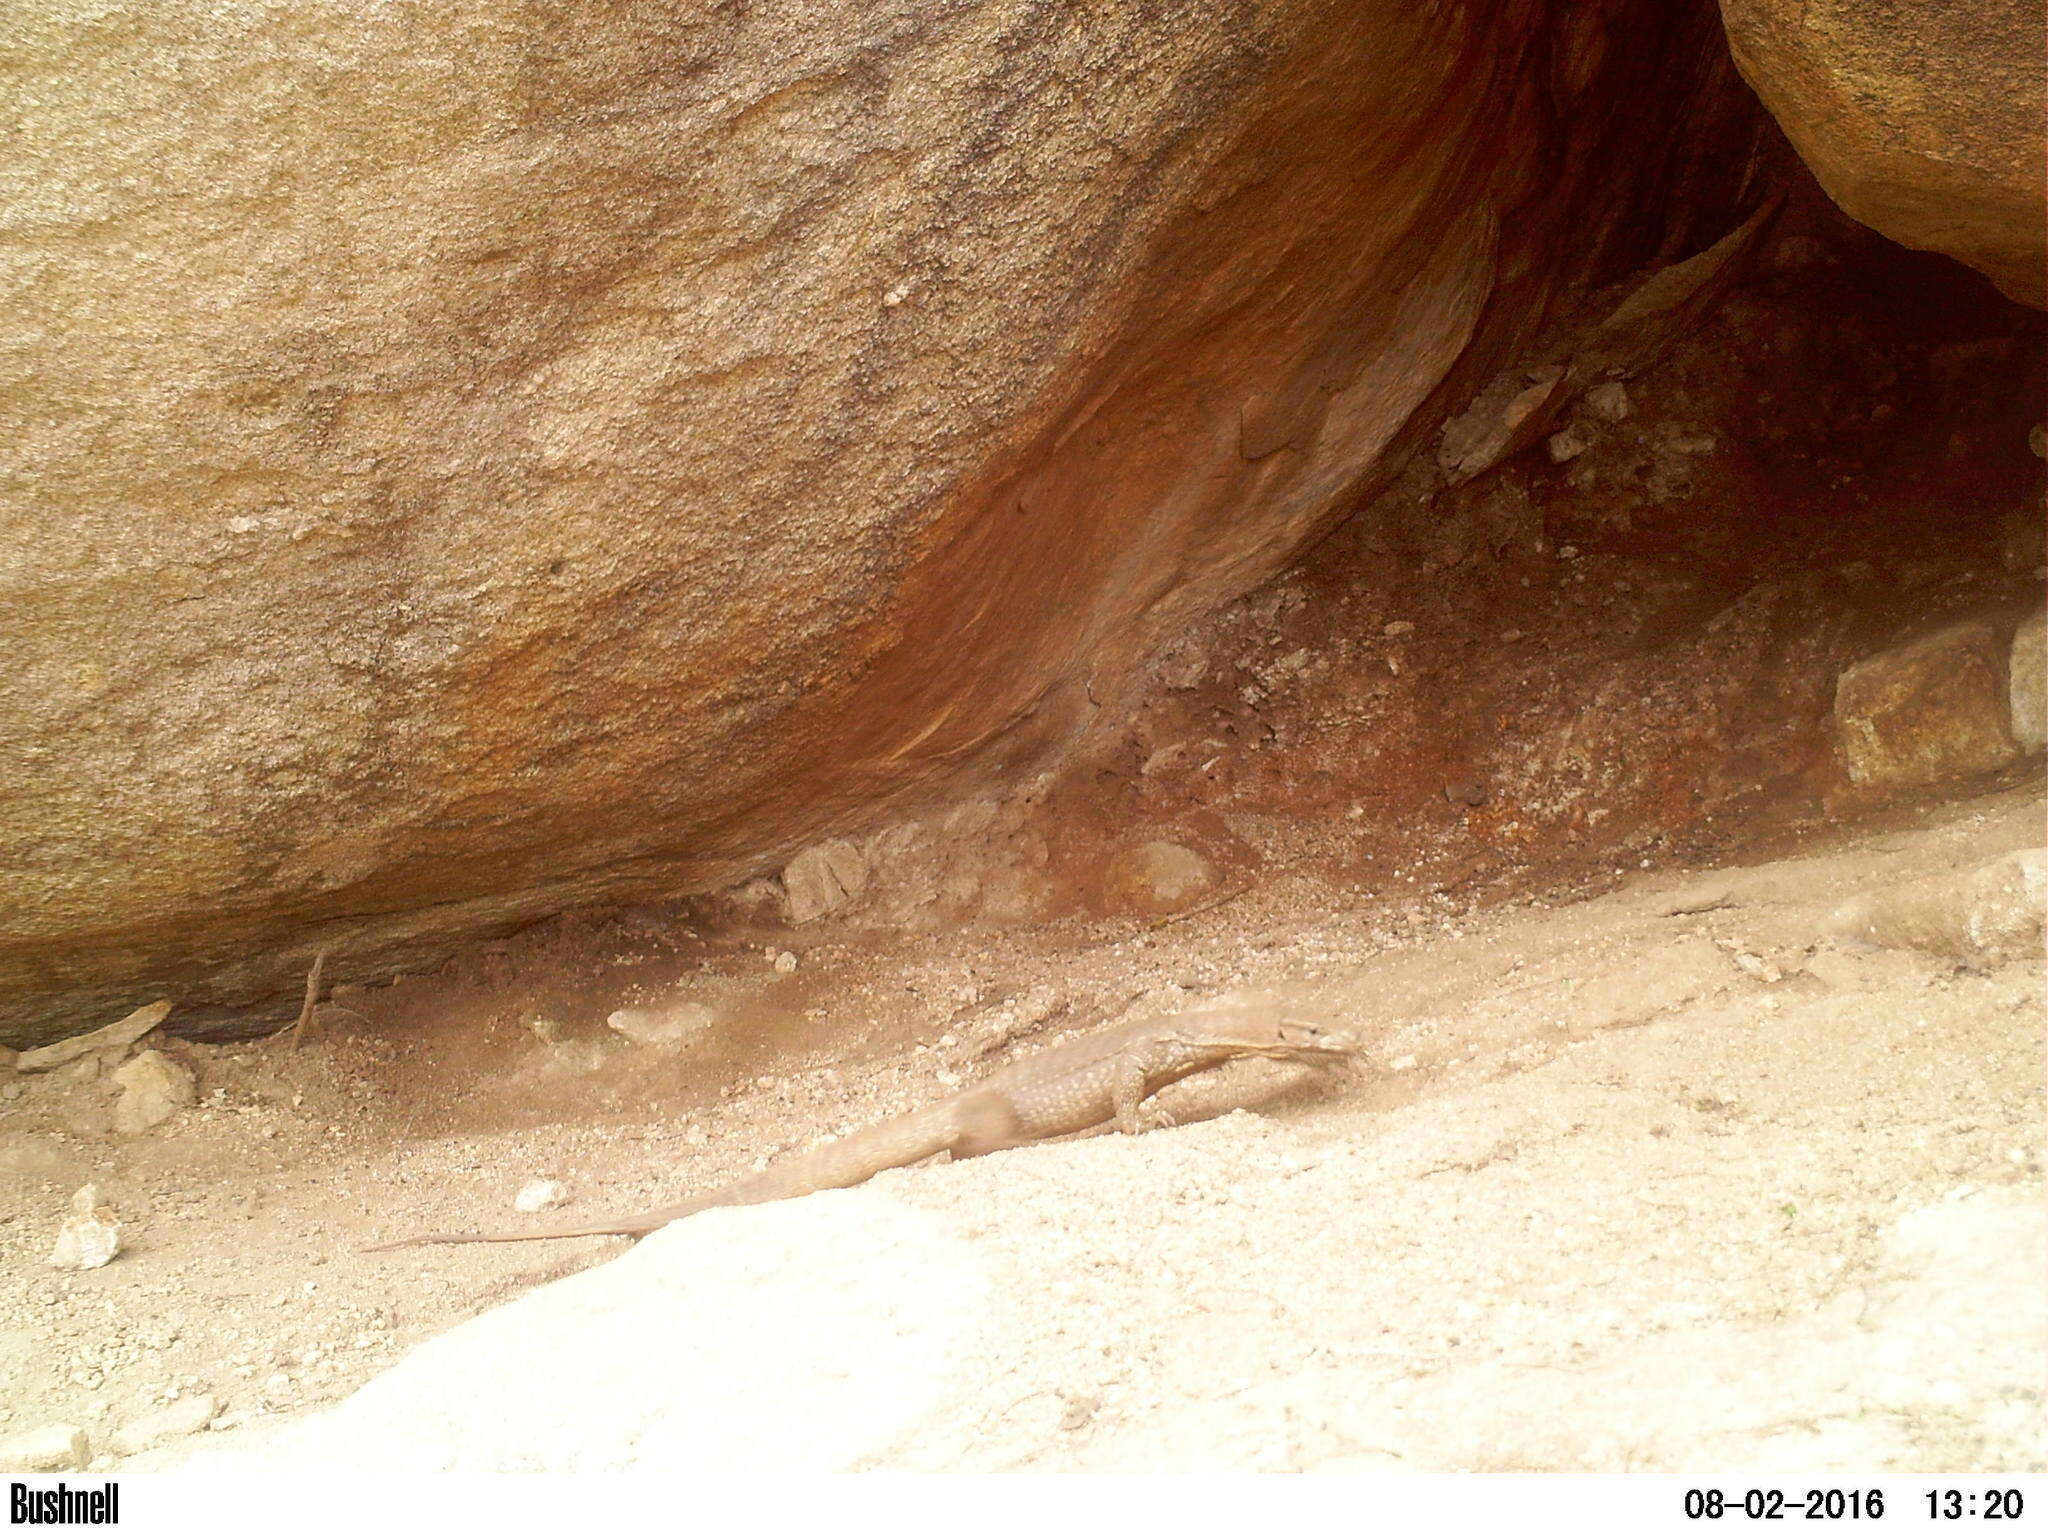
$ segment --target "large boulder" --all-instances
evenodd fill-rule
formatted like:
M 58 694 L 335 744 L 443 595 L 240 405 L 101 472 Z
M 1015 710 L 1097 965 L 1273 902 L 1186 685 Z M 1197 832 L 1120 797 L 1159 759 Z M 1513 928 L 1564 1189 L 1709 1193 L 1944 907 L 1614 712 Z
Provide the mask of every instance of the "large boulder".
M 2039 0 L 1721 0 L 1730 42 L 1738 65 L 1829 194 L 1849 214 L 1904 246 L 1945 253 L 1984 272 L 2009 296 L 2040 306 L 2048 273 L 2048 211 L 2044 211 L 2043 116 L 2048 94 L 2048 34 Z
M 1059 743 L 1170 628 L 1268 575 L 1497 368 L 1562 297 L 1731 228 L 1756 129 L 1706 4 L 1276 0 L 1049 7 L 1013 0 L 710 7 L 642 0 L 432 0 L 377 6 L 118 1 L 85 9 L 20 7 L 5 38 L 10 150 L 0 168 L 0 520 L 0 989 L 0 1037 L 45 1040 L 168 992 L 187 1027 L 257 998 L 291 1006 L 313 952 L 331 946 L 330 982 L 428 963 L 451 943 L 575 905 L 722 885 L 945 785 L 998 778 Z

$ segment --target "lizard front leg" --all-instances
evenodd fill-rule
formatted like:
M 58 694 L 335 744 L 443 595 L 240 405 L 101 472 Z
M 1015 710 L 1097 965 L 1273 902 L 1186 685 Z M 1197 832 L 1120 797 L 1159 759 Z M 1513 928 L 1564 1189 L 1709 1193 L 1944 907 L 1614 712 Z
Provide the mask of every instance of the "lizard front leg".
M 1114 1122 L 1121 1132 L 1130 1135 L 1171 1123 L 1171 1119 L 1155 1109 L 1148 1115 L 1144 1104 L 1154 1081 L 1176 1064 L 1181 1049 L 1177 1042 L 1155 1042 L 1133 1050 L 1116 1061 L 1111 1085 Z

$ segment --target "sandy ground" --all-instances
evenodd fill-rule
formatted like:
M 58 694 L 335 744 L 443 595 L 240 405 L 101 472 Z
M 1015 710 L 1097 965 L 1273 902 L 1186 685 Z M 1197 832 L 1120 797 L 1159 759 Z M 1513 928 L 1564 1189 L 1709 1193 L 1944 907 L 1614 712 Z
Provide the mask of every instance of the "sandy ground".
M 1089 921 L 969 947 L 952 935 L 805 954 L 808 1007 L 754 1014 L 675 1052 L 465 1022 L 389 1040 L 336 1014 L 313 1045 L 172 1046 L 200 1072 L 203 1103 L 143 1138 L 107 1139 L 102 1080 L 14 1085 L 0 1146 L 0 1437 L 63 1422 L 86 1430 L 102 1467 L 302 1462 L 382 1467 L 1091 1468 L 2040 1470 L 2048 1240 L 2041 1203 L 2043 1014 L 2039 955 L 1995 966 L 1843 937 L 1834 916 L 1846 900 L 2041 844 L 2039 785 L 1913 813 L 1749 869 L 1648 874 L 1603 896 L 1455 912 L 1440 897 L 1353 911 L 1289 884 L 1161 928 Z M 1180 1126 L 889 1173 L 860 1189 L 690 1219 L 631 1249 L 614 1239 L 360 1255 L 361 1244 L 426 1228 L 517 1225 L 512 1194 L 537 1175 L 570 1184 L 569 1216 L 638 1209 L 747 1170 L 773 1151 L 919 1103 L 1072 1029 L 1256 990 L 1362 1031 L 1370 1048 L 1357 1065 L 1323 1073 L 1256 1064 L 1170 1091 Z M 66 1198 L 89 1178 L 122 1216 L 126 1251 L 104 1269 L 61 1273 L 43 1264 Z M 757 949 L 703 966 L 695 996 L 790 984 Z M 209 1433 L 150 1430 L 152 1414 L 212 1397 Z

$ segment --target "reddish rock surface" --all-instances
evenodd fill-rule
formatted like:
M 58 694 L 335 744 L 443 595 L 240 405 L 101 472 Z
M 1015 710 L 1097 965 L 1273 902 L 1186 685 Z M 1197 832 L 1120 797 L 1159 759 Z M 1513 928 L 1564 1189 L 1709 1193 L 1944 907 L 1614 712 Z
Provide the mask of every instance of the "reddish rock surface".
M 1721 0 L 1737 64 L 1832 197 L 1850 214 L 1903 245 L 1947 254 L 1984 272 L 2009 296 L 2040 306 L 2048 267 L 2048 207 L 2044 207 L 2042 116 L 2048 108 L 2048 22 L 2035 0 L 1972 0 L 1968 3 L 1927 3 L 1923 0 Z
M 1708 245 L 1754 201 L 1754 113 L 1704 4 L 1200 4 L 1078 11 L 989 3 L 703 9 L 621 4 L 137 8 L 23 18 L 10 40 L 14 149 L 0 223 L 12 286 L 0 375 L 8 453 L 0 611 L 11 658 L 0 688 L 0 1035 L 25 1043 L 93 1025 L 152 994 L 176 995 L 184 1022 L 268 997 L 285 1012 L 316 949 L 340 982 L 433 962 L 451 943 L 584 903 L 716 886 L 945 787 L 1000 781 L 1062 739 L 1162 636 L 1275 570 L 1494 374 L 1561 296 Z

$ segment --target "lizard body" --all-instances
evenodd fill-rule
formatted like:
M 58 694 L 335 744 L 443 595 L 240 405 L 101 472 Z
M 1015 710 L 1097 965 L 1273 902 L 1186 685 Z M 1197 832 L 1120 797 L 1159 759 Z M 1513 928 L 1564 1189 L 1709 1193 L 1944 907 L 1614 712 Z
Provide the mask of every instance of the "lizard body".
M 880 1172 L 914 1163 L 942 1152 L 959 1159 L 1062 1136 L 1114 1128 L 1133 1134 L 1144 1128 L 1140 1109 L 1148 1096 L 1186 1077 L 1244 1057 L 1325 1062 L 1358 1049 L 1351 1037 L 1284 1016 L 1275 1008 L 1240 1008 L 1143 1020 L 1050 1048 L 938 1103 L 893 1118 L 775 1163 L 760 1173 L 679 1204 L 638 1216 L 501 1233 L 436 1233 L 379 1245 L 367 1252 L 427 1244 L 540 1240 L 606 1235 L 639 1237 L 705 1209 L 763 1203 L 861 1183 Z

